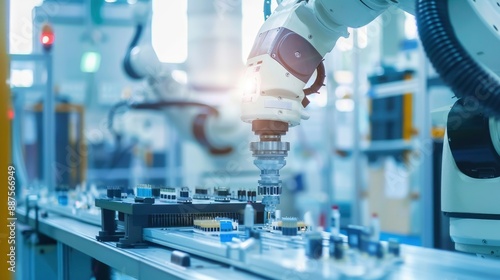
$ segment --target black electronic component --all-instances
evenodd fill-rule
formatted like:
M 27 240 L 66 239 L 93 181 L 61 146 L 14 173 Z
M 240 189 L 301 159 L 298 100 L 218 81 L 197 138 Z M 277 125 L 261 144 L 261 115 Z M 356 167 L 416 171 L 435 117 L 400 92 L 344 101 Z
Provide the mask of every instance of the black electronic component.
M 210 191 L 206 188 L 195 188 L 195 194 L 193 195 L 193 199 L 203 200 L 207 200 L 210 199 L 209 192 Z
M 370 236 L 370 232 L 364 227 L 355 225 L 349 225 L 347 229 L 348 243 L 349 247 L 353 249 L 365 250 L 366 248 L 365 244 L 368 240 Z
M 115 199 L 121 199 L 121 188 L 118 187 L 113 190 L 113 195 Z
M 256 200 L 257 192 L 255 191 L 248 191 L 247 194 L 247 198 L 248 202 L 256 202 Z
M 107 190 L 107 197 L 109 198 L 113 198 L 114 196 L 114 189 L 110 187 L 108 187 Z
M 196 188 L 195 191 L 196 194 L 200 194 L 207 195 L 208 193 L 208 189 Z
M 247 201 L 247 191 L 245 190 L 238 190 L 238 200 L 241 201 Z
M 330 236 L 329 251 L 330 257 L 332 257 L 338 260 L 343 258 L 344 254 L 344 247 L 342 238 L 338 236 L 332 236 L 334 235 Z
M 158 187 L 153 187 L 152 190 L 152 196 L 156 198 L 159 198 L 160 196 L 160 188 Z
M 389 239 L 388 242 L 388 251 L 389 253 L 395 255 L 393 256 L 399 257 L 400 253 L 400 245 L 398 241 L 394 239 Z
M 180 190 L 180 197 L 185 198 L 189 197 L 189 189 L 188 189 L 184 187 Z
M 247 204 L 240 202 L 218 203 L 203 203 L 197 200 L 192 204 L 178 204 L 166 203 L 159 201 L 155 203 L 154 198 L 140 198 L 128 199 L 121 201 L 107 199 L 95 199 L 95 206 L 101 208 L 101 225 L 102 229 L 96 237 L 98 241 L 117 241 L 117 247 L 127 248 L 142 247 L 148 246 L 143 240 L 142 230 L 147 227 L 182 227 L 193 226 L 193 221 L 199 219 L 215 219 L 222 216 L 226 218 L 236 221 L 240 224 L 244 222 L 244 210 Z M 256 223 L 264 223 L 264 206 L 260 203 L 253 204 L 256 215 Z M 118 231 L 119 224 L 124 231 Z
M 226 188 L 216 188 L 214 192 L 215 193 L 214 198 L 215 201 L 218 202 L 229 202 L 230 200 L 230 196 L 229 198 L 230 193 L 228 189 Z
M 308 232 L 306 235 L 305 245 L 306 247 L 305 248 L 306 256 L 312 259 L 317 259 L 321 258 L 322 254 L 323 247 L 322 244 L 322 238 L 321 233 L 317 232 Z
M 178 196 L 177 202 L 182 203 L 188 204 L 193 202 L 190 196 L 189 195 L 189 188 L 187 187 L 182 187 L 179 193 L 179 198 Z

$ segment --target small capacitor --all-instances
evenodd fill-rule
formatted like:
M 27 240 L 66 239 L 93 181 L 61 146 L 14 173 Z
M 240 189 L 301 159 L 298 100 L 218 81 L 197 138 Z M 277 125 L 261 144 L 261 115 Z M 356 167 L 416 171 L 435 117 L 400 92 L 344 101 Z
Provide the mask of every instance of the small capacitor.
M 276 210 L 275 213 L 275 219 L 277 220 L 281 220 L 281 210 Z
M 244 222 L 245 228 L 251 229 L 254 225 L 254 218 L 255 212 L 253 206 L 249 203 L 245 206 L 244 217 Z
M 374 242 L 378 242 L 380 238 L 380 221 L 378 215 L 375 213 L 373 213 L 372 216 L 370 223 L 370 240 Z

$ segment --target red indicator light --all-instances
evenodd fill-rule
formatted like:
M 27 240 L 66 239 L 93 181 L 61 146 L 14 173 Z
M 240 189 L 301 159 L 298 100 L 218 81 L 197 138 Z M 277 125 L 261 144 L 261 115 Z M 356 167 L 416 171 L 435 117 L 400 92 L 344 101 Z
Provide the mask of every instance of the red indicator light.
M 8 112 L 8 117 L 11 121 L 14 117 L 14 112 L 11 108 Z
M 42 27 L 41 42 L 45 50 L 48 51 L 50 50 L 54 42 L 55 38 L 53 31 L 50 25 L 46 24 Z

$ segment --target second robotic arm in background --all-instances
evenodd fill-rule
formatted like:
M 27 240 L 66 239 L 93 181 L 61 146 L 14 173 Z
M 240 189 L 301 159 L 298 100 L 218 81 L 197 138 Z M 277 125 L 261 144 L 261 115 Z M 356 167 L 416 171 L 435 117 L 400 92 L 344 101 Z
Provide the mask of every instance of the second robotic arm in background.
M 141 38 L 149 24 L 151 9 L 151 1 L 140 1 L 133 5 L 136 29 L 124 59 L 123 67 L 126 73 L 131 79 L 140 80 L 147 80 L 149 89 L 155 93 L 157 101 L 145 104 L 133 104 L 132 107 L 141 108 L 163 109 L 183 139 L 189 139 L 198 143 L 213 155 L 229 155 L 235 150 L 239 144 L 247 141 L 250 133 L 239 120 L 240 112 L 238 104 L 239 100 L 229 98 L 226 102 L 217 106 L 206 104 L 195 98 L 197 94 L 192 94 L 186 84 L 179 83 L 172 76 L 172 71 L 167 65 L 160 62 L 150 42 L 141 44 Z

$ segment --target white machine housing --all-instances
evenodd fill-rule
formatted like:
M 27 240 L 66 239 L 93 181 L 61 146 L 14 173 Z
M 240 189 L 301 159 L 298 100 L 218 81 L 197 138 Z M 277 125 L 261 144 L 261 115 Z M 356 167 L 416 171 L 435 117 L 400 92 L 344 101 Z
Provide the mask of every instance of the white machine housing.
M 448 141 L 444 141 L 442 164 L 441 207 L 443 212 L 452 213 L 483 214 L 500 215 L 500 203 L 497 202 L 500 195 L 500 178 L 482 179 L 478 179 L 472 178 L 462 173 L 457 166 L 453 158 Z M 464 218 L 458 218 L 450 217 L 450 235 L 455 244 L 455 248 L 460 251 L 475 253 L 483 256 L 494 257 L 500 257 L 500 220 Z M 497 137 L 496 142 L 500 141 Z M 448 138 L 446 133 L 445 139 Z

